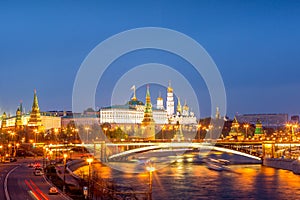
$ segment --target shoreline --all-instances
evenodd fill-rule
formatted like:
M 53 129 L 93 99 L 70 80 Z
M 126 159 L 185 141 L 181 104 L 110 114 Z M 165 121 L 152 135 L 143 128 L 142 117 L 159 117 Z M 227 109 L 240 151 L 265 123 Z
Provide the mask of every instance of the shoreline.
M 291 171 L 295 174 L 300 174 L 300 160 L 287 159 L 275 158 L 264 158 L 263 161 L 262 165 L 279 169 L 282 169 Z

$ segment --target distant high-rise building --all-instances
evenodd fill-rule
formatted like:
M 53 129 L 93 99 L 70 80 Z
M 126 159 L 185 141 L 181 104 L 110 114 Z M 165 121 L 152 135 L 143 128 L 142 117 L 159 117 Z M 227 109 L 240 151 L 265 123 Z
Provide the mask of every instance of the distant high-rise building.
M 216 107 L 216 112 L 215 117 L 216 119 L 220 119 L 220 114 L 219 107 Z
M 261 122 L 263 127 L 270 128 L 275 128 L 283 126 L 288 122 L 288 114 L 246 114 L 242 115 L 238 115 L 236 116 L 238 121 L 242 123 L 255 124 L 256 124 L 257 120 L 259 119 Z
M 291 116 L 291 121 L 295 123 L 299 123 L 299 115 L 295 115 Z

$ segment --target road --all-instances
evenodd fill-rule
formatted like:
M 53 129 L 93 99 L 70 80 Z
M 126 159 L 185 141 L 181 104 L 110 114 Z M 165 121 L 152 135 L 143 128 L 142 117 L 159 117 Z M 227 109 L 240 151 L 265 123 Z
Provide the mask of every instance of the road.
M 12 200 L 58 200 L 69 199 L 60 193 L 56 195 L 49 195 L 48 192 L 51 185 L 43 176 L 34 176 L 34 169 L 27 166 L 28 163 L 33 161 L 28 159 L 19 159 L 17 163 L 11 164 L 0 164 L 0 168 L 1 186 L 0 198 L 0 199 Z M 5 198 L 5 184 L 4 184 L 6 175 L 7 177 L 7 190 L 9 195 L 9 199 Z
M 4 185 L 6 176 L 9 172 L 10 171 L 17 166 L 19 165 L 13 164 L 0 164 L 0 198 L 1 200 L 5 200 L 6 199 L 5 194 Z

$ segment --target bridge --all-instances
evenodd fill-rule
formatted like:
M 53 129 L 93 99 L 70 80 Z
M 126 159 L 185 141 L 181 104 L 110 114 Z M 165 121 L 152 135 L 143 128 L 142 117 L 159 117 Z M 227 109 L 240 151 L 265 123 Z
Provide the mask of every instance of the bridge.
M 120 158 L 129 157 L 127 156 L 134 155 L 140 153 L 157 150 L 163 150 L 176 151 L 182 152 L 182 153 L 186 151 L 191 150 L 197 151 L 205 155 L 209 154 L 210 151 L 217 151 L 232 154 L 238 155 L 249 158 L 257 160 L 261 160 L 261 158 L 257 156 L 251 155 L 244 152 L 242 152 L 235 150 L 229 149 L 227 148 L 214 146 L 209 143 L 193 143 L 183 142 L 177 143 L 173 142 L 171 143 L 150 143 L 142 144 L 146 146 L 145 147 L 141 147 L 129 150 L 114 154 L 108 157 L 108 160 L 111 161 L 117 160 Z M 126 144 L 126 143 L 121 145 L 125 146 L 134 145 L 130 143 Z M 120 147 L 120 144 L 116 145 Z
M 224 153 L 231 154 L 254 160 L 261 160 L 262 157 L 274 157 L 276 151 L 281 151 L 288 148 L 295 147 L 300 148 L 300 144 L 296 143 L 293 144 L 289 143 L 276 143 L 273 141 L 217 141 L 213 146 L 210 142 L 196 141 L 167 141 L 156 140 L 152 141 L 116 141 L 112 143 L 110 142 L 101 141 L 88 144 L 67 144 L 47 145 L 46 148 L 48 148 L 55 152 L 69 151 L 77 147 L 84 147 L 96 158 L 103 162 L 114 161 L 123 161 L 133 157 L 141 153 L 154 152 L 161 151 L 162 153 L 167 151 L 181 154 L 186 151 L 191 151 L 198 152 L 201 154 L 207 154 L 212 151 L 222 152 Z

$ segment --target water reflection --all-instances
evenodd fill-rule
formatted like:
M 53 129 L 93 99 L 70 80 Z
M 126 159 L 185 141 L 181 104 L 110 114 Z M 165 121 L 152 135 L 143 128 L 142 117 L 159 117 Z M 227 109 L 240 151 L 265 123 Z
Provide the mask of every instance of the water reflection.
M 198 164 L 180 162 L 174 163 L 153 173 L 153 199 L 240 199 L 297 199 L 300 195 L 300 176 L 288 171 L 275 169 L 258 165 L 231 165 L 232 171 L 223 171 L 221 172 L 210 170 L 204 165 Z M 146 191 L 148 188 L 148 182 L 149 178 L 148 173 L 123 173 L 101 164 L 94 164 L 93 169 L 101 178 L 110 179 L 117 183 L 129 185 L 137 191 Z M 77 170 L 76 173 L 89 170 L 84 167 Z

